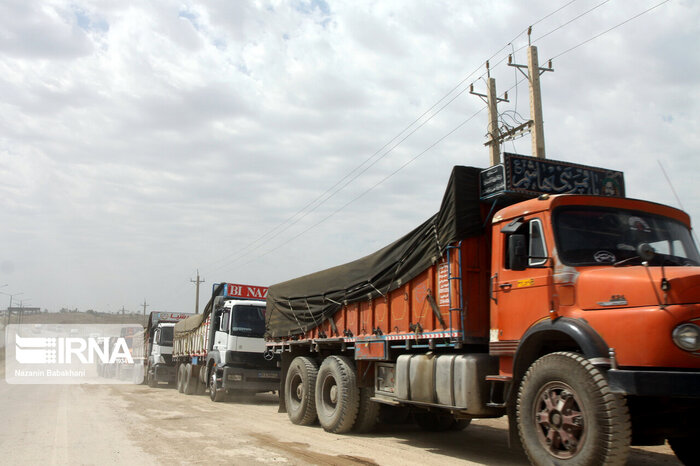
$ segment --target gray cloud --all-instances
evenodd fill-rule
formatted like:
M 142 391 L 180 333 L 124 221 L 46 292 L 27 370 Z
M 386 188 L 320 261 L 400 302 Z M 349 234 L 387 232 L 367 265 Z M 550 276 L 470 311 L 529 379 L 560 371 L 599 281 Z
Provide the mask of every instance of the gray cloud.
M 501 48 L 491 65 L 500 93 L 510 88 L 510 101 L 498 109 L 528 115 L 527 90 L 523 82 L 515 90 L 516 72 L 499 61 L 512 49 L 506 42 L 557 7 L 548 2 L 508 2 L 480 5 L 439 2 L 326 3 L 321 1 L 283 3 L 205 2 L 94 5 L 74 2 L 42 4 L 4 2 L 0 10 L 0 143 L 0 218 L 7 219 L 1 232 L 0 277 L 11 292 L 24 292 L 33 305 L 106 309 L 135 308 L 145 297 L 154 308 L 190 312 L 193 299 L 191 276 L 200 267 L 208 283 L 227 280 L 267 285 L 365 255 L 402 235 L 436 211 L 452 165 L 486 165 L 484 142 L 486 116 L 484 112 L 392 177 L 334 214 L 479 110 L 484 103 L 467 92 L 341 192 L 273 239 L 261 236 L 279 225 L 375 152 L 470 73 L 476 87 L 483 90 L 483 62 Z M 629 195 L 677 205 L 657 166 L 660 159 L 693 220 L 700 214 L 700 196 L 691 176 L 697 171 L 698 59 L 692 47 L 699 35 L 700 9 L 692 2 L 672 2 L 555 60 L 556 71 L 542 76 L 546 140 L 549 157 L 625 170 Z M 542 60 L 558 54 L 650 6 L 652 2 L 602 7 L 537 42 Z M 534 26 L 533 38 L 541 37 L 592 6 L 575 3 Z M 530 153 L 528 137 L 505 146 L 505 150 Z M 528 42 L 523 34 L 511 44 L 517 50 Z M 523 50 L 516 52 L 516 61 L 525 62 Z M 293 242 L 289 239 L 318 224 Z

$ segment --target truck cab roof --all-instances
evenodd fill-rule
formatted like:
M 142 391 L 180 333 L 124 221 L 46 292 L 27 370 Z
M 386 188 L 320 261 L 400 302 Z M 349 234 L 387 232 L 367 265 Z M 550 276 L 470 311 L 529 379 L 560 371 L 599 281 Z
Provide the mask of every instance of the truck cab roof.
M 239 305 L 256 306 L 260 306 L 265 307 L 267 302 L 259 300 L 249 300 L 233 299 L 229 299 L 224 302 L 223 307 L 227 309 L 230 309 L 235 306 Z
M 564 194 L 560 195 L 545 195 L 508 206 L 500 210 L 493 216 L 492 223 L 496 223 L 539 212 L 550 211 L 560 206 L 567 205 L 582 205 L 608 207 L 643 211 L 675 219 L 690 228 L 690 217 L 684 211 L 668 206 L 648 201 L 626 198 L 588 195 Z

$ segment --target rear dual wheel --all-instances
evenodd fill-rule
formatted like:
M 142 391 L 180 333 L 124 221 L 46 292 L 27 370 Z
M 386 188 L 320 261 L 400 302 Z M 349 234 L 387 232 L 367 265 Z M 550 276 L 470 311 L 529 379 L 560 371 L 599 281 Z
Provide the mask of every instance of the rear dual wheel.
M 349 359 L 343 356 L 329 356 L 323 362 L 318 372 L 316 383 L 315 401 L 318 418 L 320 423 L 326 431 L 334 433 L 346 433 L 352 429 L 357 417 L 360 399 L 360 394 L 357 385 L 357 376 L 355 367 Z
M 293 423 L 299 425 L 309 425 L 314 423 L 317 418 L 326 431 L 336 433 L 344 433 L 353 430 L 359 433 L 371 432 L 378 420 L 380 405 L 370 400 L 374 393 L 373 388 L 358 388 L 356 370 L 351 360 L 342 356 L 330 356 L 325 359 L 319 368 L 315 360 L 308 357 L 301 356 L 294 359 L 290 365 L 285 380 L 284 395 L 288 416 Z
M 179 364 L 177 368 L 177 388 L 178 392 L 183 393 L 184 393 L 185 370 L 185 364 Z
M 315 389 L 318 371 L 318 365 L 314 360 L 308 357 L 296 357 L 290 365 L 285 380 L 284 395 L 288 416 L 292 423 L 299 425 L 311 425 L 316 421 L 317 417 L 315 398 Z
M 374 388 L 368 387 L 359 388 L 359 404 L 357 417 L 352 431 L 359 433 L 366 433 L 371 432 L 379 421 L 380 408 L 380 404 L 370 400 L 374 395 Z

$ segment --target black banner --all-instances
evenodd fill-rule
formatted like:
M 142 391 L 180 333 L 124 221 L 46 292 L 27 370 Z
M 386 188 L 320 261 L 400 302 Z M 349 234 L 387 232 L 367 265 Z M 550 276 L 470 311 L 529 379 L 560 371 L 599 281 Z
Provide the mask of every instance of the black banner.
M 504 192 L 506 188 L 505 167 L 501 164 L 490 167 L 490 168 L 480 171 L 480 198 L 485 199 Z
M 545 193 L 550 194 L 577 194 L 624 197 L 625 193 L 624 176 L 622 172 L 601 168 L 508 153 L 504 153 L 505 178 L 505 191 L 510 192 L 537 195 Z

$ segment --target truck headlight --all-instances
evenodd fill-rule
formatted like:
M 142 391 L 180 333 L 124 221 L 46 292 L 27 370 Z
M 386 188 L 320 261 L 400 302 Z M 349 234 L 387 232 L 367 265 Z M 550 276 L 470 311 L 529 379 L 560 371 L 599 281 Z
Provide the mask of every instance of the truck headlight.
M 700 350 L 700 327 L 694 324 L 686 323 L 678 326 L 673 330 L 672 337 L 675 344 L 680 348 L 686 351 L 696 351 Z

